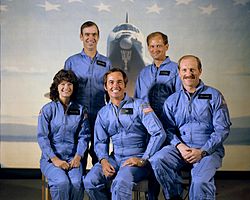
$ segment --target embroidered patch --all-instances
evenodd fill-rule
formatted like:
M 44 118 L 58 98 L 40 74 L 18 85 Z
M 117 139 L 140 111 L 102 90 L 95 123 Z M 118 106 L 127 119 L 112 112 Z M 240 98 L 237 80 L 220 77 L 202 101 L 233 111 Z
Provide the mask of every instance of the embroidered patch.
M 212 97 L 212 94 L 199 94 L 198 97 L 198 99 L 210 99 L 211 101 Z
M 147 102 L 146 104 L 142 104 L 141 106 L 144 113 L 145 114 L 149 114 L 147 113 L 153 112 L 153 110 L 149 104 Z
M 96 61 L 97 65 L 99 65 L 103 67 L 106 67 L 106 62 L 99 60 Z
M 159 75 L 164 75 L 169 76 L 170 75 L 170 71 L 160 71 Z
M 69 109 L 67 112 L 68 115 L 80 115 L 80 110 L 78 109 Z
M 120 112 L 122 113 L 120 114 L 133 114 L 133 108 L 122 108 Z

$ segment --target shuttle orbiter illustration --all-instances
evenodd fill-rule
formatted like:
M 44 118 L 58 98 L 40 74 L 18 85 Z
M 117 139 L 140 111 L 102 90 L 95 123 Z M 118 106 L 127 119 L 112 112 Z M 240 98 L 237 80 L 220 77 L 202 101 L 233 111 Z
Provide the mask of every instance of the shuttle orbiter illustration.
M 126 13 L 126 22 L 118 25 L 114 27 L 114 28 L 109 35 L 107 42 L 107 56 L 111 61 L 113 66 L 123 69 L 127 73 L 129 80 L 128 87 L 127 85 L 128 90 L 127 90 L 130 95 L 133 95 L 136 79 L 139 73 L 144 66 L 150 62 L 146 56 L 145 47 L 146 42 L 144 37 L 140 30 L 135 26 L 129 23 L 128 22 L 128 16 Z

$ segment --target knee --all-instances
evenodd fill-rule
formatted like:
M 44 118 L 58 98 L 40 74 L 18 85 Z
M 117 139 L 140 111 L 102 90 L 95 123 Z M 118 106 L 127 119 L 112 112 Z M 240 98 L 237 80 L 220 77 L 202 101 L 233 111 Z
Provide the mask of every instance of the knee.
M 159 152 L 157 152 L 154 156 L 149 159 L 151 160 L 149 160 L 151 165 L 154 170 L 159 168 L 162 164 L 163 162 L 166 163 L 168 162 L 168 159 L 166 159 L 165 155 L 164 155 Z
M 83 179 L 83 184 L 85 189 L 90 189 L 94 188 L 94 183 L 93 182 L 94 180 L 92 176 L 88 173 Z
M 126 178 L 118 177 L 114 179 L 111 186 L 111 190 L 114 191 L 118 192 L 119 191 L 123 193 L 130 193 L 130 191 L 132 192 L 133 187 L 133 183 L 131 181 L 127 181 Z
M 65 178 L 58 178 L 51 183 L 50 187 L 52 188 L 50 189 L 56 188 L 63 191 L 64 189 L 65 191 L 68 190 L 70 188 L 70 184 L 69 180 L 64 177 Z
M 83 179 L 83 184 L 85 189 L 88 190 L 96 189 L 103 186 L 101 179 L 100 181 L 101 177 L 97 177 L 99 176 L 94 173 L 91 173 L 91 170 Z
M 80 190 L 82 187 L 82 182 L 80 178 L 74 178 L 76 179 L 71 179 L 71 181 L 72 187 L 78 190 Z

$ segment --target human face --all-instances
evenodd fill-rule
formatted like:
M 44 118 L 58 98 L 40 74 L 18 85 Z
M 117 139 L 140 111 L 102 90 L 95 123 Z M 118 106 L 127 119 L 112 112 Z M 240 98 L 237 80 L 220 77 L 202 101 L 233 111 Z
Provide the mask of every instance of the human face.
M 59 85 L 58 84 L 59 99 L 65 101 L 63 100 L 67 99 L 69 100 L 73 92 L 73 84 L 67 81 L 63 81 L 65 80 L 61 81 Z
M 125 90 L 126 88 L 124 80 L 121 72 L 111 72 L 107 77 L 107 82 L 105 88 L 106 92 L 107 91 L 112 102 L 115 100 L 121 101 L 124 97 Z
M 148 43 L 148 49 L 151 56 L 154 60 L 155 61 L 164 61 L 166 57 L 166 52 L 168 49 L 168 44 L 165 45 L 163 41 L 162 36 L 158 35 L 155 35 L 157 36 L 151 38 Z
M 190 92 L 194 92 L 195 91 L 197 86 L 199 83 L 199 78 L 201 74 L 202 70 L 198 68 L 198 64 L 196 59 L 192 57 L 188 57 L 181 60 L 180 64 L 179 75 L 182 81 L 182 83 L 185 89 Z
M 88 50 L 89 51 L 95 51 L 97 49 L 97 45 L 99 38 L 98 32 L 96 26 L 92 25 L 94 26 L 86 27 L 83 29 L 81 35 L 80 33 L 80 38 L 83 43 L 84 49 Z

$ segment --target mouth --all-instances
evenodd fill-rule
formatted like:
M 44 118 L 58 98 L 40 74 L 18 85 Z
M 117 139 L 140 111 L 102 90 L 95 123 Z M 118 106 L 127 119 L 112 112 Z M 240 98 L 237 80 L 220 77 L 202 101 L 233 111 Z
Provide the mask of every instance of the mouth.
M 195 79 L 195 76 L 185 76 L 184 79 Z
M 118 88 L 113 88 L 115 89 L 111 89 L 112 93 L 119 93 L 120 91 L 120 89 Z
M 121 90 L 116 89 L 111 91 L 114 93 L 117 93 Z
M 94 40 L 90 40 L 92 41 L 87 41 L 88 44 L 93 45 L 97 42 Z

